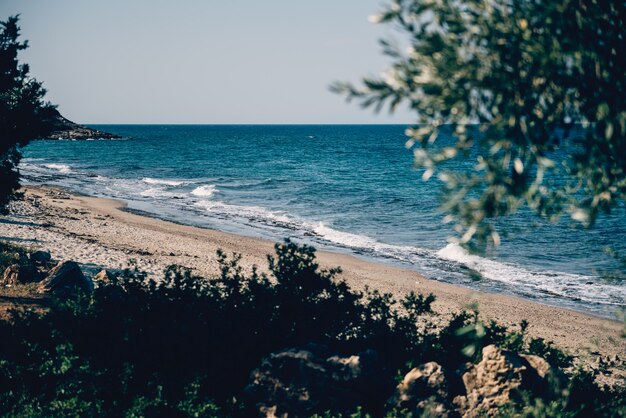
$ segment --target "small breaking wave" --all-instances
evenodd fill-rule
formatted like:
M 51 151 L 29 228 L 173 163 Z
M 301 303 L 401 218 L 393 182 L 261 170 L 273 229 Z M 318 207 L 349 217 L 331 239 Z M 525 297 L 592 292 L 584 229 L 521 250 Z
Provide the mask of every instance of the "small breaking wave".
M 72 173 L 71 166 L 64 164 L 53 163 L 51 164 L 44 164 L 44 167 L 55 170 L 61 173 L 66 174 Z
M 424 248 L 406 245 L 397 245 L 384 243 L 368 236 L 350 233 L 337 230 L 326 225 L 322 221 L 310 227 L 313 236 L 332 245 L 362 251 L 372 256 L 376 256 L 421 266 L 426 269 L 430 269 L 436 261 L 432 251 Z
M 302 224 L 284 213 L 280 212 L 275 212 L 265 208 L 257 206 L 249 206 L 229 204 L 219 201 L 214 201 L 202 200 L 195 203 L 194 206 L 202 208 L 213 215 L 225 218 L 237 218 L 244 219 L 258 223 L 276 227 L 280 227 L 292 230 L 296 230 L 300 228 Z
M 188 182 L 178 180 L 158 179 L 147 177 L 146 177 L 142 179 L 143 183 L 154 185 L 180 186 L 181 185 L 188 183 Z
M 403 262 L 420 265 L 426 268 L 433 268 L 433 263 L 440 264 L 434 255 L 433 251 L 424 248 L 402 245 L 387 244 L 367 236 L 341 231 L 328 226 L 322 222 L 313 223 L 296 217 L 285 212 L 275 211 L 262 207 L 230 204 L 219 201 L 200 200 L 193 205 L 203 209 L 213 217 L 237 222 L 241 220 L 249 221 L 254 225 L 263 225 L 295 232 L 297 236 L 314 238 L 319 243 L 353 250 L 373 256 L 378 256 Z
M 327 226 L 322 222 L 317 223 L 319 224 L 313 225 L 312 230 L 316 235 L 332 243 L 347 247 L 366 249 L 374 249 L 378 243 L 376 240 L 366 236 L 340 231 Z
M 196 188 L 191 192 L 192 195 L 200 197 L 210 197 L 214 195 L 217 190 L 215 186 L 213 185 L 204 185 Z
M 154 187 L 152 187 L 140 192 L 140 196 L 152 198 L 167 197 L 174 197 L 178 196 L 174 193 L 172 193 L 167 191 L 162 188 Z
M 527 290 L 572 299 L 579 299 L 587 302 L 614 305 L 622 305 L 626 300 L 626 288 L 614 285 L 599 282 L 593 277 L 583 275 L 550 271 L 535 272 L 512 264 L 496 261 L 476 255 L 471 254 L 458 244 L 452 243 L 439 250 L 436 254 L 440 258 L 461 264 L 477 272 L 485 279 L 500 282 L 513 287 L 519 291 Z

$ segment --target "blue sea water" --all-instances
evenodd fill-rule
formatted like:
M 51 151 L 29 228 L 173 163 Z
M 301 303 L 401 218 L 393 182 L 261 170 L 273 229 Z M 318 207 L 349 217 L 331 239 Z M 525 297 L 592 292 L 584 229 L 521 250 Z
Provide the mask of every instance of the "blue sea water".
M 413 269 L 430 278 L 492 292 L 511 294 L 609 317 L 626 304 L 626 283 L 608 279 L 605 273 L 621 267 L 602 250 L 609 246 L 626 253 L 626 215 L 623 207 L 601 218 L 592 230 L 574 229 L 567 220 L 556 224 L 537 223 L 538 219 L 528 214 L 521 214 L 506 220 L 503 227 L 511 233 L 498 250 L 482 256 L 472 255 L 447 240 L 451 233 L 450 225 L 443 224 L 437 179 L 422 182 L 420 173 L 412 169 L 412 153 L 405 148 L 404 126 L 384 125 L 261 125 L 98 125 L 98 129 L 120 134 L 124 140 L 102 141 L 35 141 L 25 148 L 21 171 L 27 183 L 60 185 L 85 194 L 123 199 L 133 209 L 182 223 L 276 240 L 288 237 L 326 249 L 344 252 Z M 481 273 L 477 281 L 471 270 Z

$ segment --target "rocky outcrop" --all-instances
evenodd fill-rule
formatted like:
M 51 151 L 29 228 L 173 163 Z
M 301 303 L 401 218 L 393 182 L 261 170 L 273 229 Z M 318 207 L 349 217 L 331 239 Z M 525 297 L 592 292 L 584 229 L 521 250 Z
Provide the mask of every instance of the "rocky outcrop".
M 16 261 L 5 269 L 0 278 L 0 285 L 8 286 L 12 286 L 37 282 L 46 277 L 51 266 L 51 258 L 50 253 L 43 251 L 35 251 L 28 254 L 15 253 L 15 257 Z
M 77 263 L 72 261 L 60 262 L 51 270 L 48 275 L 39 285 L 40 292 L 50 292 L 61 295 L 74 293 L 77 291 L 90 292 L 93 287 L 92 282 L 85 277 Z
M 45 267 L 49 265 L 51 262 L 51 256 L 49 252 L 45 251 L 36 251 L 29 254 L 29 260 L 34 264 L 37 266 Z
M 40 277 L 39 273 L 35 267 L 31 265 L 12 264 L 5 269 L 0 280 L 0 284 L 6 286 L 15 286 L 15 285 L 31 283 L 39 281 L 41 277 Z
M 106 269 L 103 269 L 94 276 L 93 281 L 95 282 L 104 283 L 108 283 L 112 281 L 115 277 L 113 273 Z
M 429 362 L 411 370 L 397 387 L 395 396 L 390 401 L 391 406 L 401 410 L 408 410 L 414 412 L 418 416 L 424 416 L 442 418 L 459 417 L 451 401 L 459 388 L 457 377 L 449 373 L 445 373 L 443 368 L 436 362 Z
M 496 416 L 500 407 L 505 403 L 523 401 L 523 392 L 528 392 L 546 399 L 554 395 L 561 385 L 562 377 L 544 360 L 536 356 L 527 356 L 500 349 L 492 344 L 482 349 L 482 360 L 477 364 L 472 364 L 462 376 L 466 394 L 462 396 L 458 396 L 453 400 L 462 413 L 463 418 L 470 418 L 488 416 Z
M 563 387 L 565 380 L 561 372 L 553 368 L 543 359 L 537 356 L 519 354 L 490 345 L 482 349 L 482 361 L 476 364 L 468 364 L 461 370 L 454 372 L 446 371 L 437 362 L 429 362 L 411 370 L 397 387 L 395 395 L 389 400 L 390 406 L 413 413 L 416 416 L 423 416 L 447 418 L 456 417 L 468 418 L 497 416 L 502 405 L 525 400 L 522 393 L 527 392 L 533 396 L 548 400 L 557 395 Z
M 88 139 L 110 139 L 121 138 L 120 136 L 113 134 L 97 130 L 81 125 L 75 123 L 62 116 L 57 110 L 53 110 L 51 115 L 53 127 L 52 132 L 47 137 L 41 139 L 52 139 L 56 140 L 61 139 L 81 140 Z
M 496 416 L 504 404 L 524 401 L 524 393 L 547 400 L 553 399 L 560 391 L 565 381 L 561 373 L 538 356 L 520 354 L 490 346 L 483 348 L 481 361 L 476 364 L 469 363 L 460 370 L 447 370 L 435 362 L 428 362 L 410 370 L 397 386 L 395 394 L 387 400 L 388 409 L 417 416 L 444 418 L 471 418 Z M 268 417 L 292 417 L 309 416 L 330 411 L 334 414 L 349 414 L 366 405 L 378 405 L 390 382 L 380 378 L 382 370 L 375 351 L 367 351 L 351 356 L 334 355 L 321 345 L 311 344 L 301 348 L 288 349 L 273 353 L 264 359 L 259 367 L 252 372 L 250 381 L 245 390 L 249 404 L 254 405 L 257 414 Z
M 377 389 L 378 359 L 375 352 L 368 351 L 351 356 L 343 356 L 331 353 L 323 346 L 311 344 L 299 349 L 289 349 L 273 353 L 262 361 L 261 365 L 251 374 L 251 381 L 245 390 L 250 402 L 256 406 L 258 413 L 267 417 L 278 416 L 309 416 L 329 410 L 335 412 L 352 413 L 357 407 L 369 403 L 372 397 L 380 393 Z

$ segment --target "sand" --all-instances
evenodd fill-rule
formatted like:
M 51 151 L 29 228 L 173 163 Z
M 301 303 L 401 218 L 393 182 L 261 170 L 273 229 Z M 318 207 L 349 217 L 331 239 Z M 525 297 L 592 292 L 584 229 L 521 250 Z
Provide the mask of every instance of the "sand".
M 63 190 L 49 187 L 26 187 L 24 201 L 15 204 L 11 215 L 0 219 L 0 238 L 47 250 L 55 260 L 74 260 L 82 264 L 112 268 L 125 268 L 132 258 L 141 269 L 158 276 L 168 265 L 177 264 L 188 267 L 205 276 L 215 274 L 217 266 L 215 253 L 218 248 L 228 253 L 241 252 L 243 265 L 249 269 L 254 263 L 263 269 L 267 266 L 266 256 L 274 252 L 272 241 L 177 224 L 125 211 L 123 201 L 75 195 Z M 529 335 L 552 341 L 560 348 L 587 361 L 599 355 L 624 357 L 626 350 L 626 339 L 619 336 L 624 329 L 623 323 L 566 309 L 549 306 L 523 299 L 504 295 L 479 292 L 458 286 L 430 280 L 413 271 L 385 264 L 368 261 L 349 255 L 324 251 L 318 251 L 318 258 L 323 268 L 341 266 L 343 272 L 341 276 L 352 288 L 361 289 L 367 286 L 391 293 L 398 297 L 410 292 L 432 293 L 438 298 L 434 306 L 441 319 L 475 303 L 483 320 L 494 319 L 505 325 L 516 326 L 523 320 L 529 321 Z

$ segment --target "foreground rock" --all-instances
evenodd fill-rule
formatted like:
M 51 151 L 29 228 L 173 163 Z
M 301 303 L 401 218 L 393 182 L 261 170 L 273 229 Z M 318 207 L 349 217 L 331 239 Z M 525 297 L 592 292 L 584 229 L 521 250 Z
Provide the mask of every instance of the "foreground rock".
M 5 269 L 0 280 L 0 284 L 6 286 L 12 286 L 37 282 L 41 279 L 41 277 L 37 269 L 31 265 L 12 264 Z
M 74 140 L 95 139 L 110 139 L 121 138 L 120 136 L 113 134 L 89 128 L 75 123 L 62 116 L 58 111 L 54 110 L 52 113 L 53 127 L 53 131 L 47 137 L 41 139 L 70 139 Z
M 250 382 L 245 391 L 252 403 L 256 405 L 260 414 L 268 417 L 277 416 L 302 417 L 330 410 L 334 412 L 352 413 L 360 406 L 366 405 L 381 393 L 378 369 L 378 360 L 375 352 L 368 351 L 352 356 L 344 357 L 329 352 L 324 346 L 311 344 L 299 349 L 289 349 L 273 353 L 262 361 L 260 367 L 253 371 Z
M 417 416 L 424 416 L 442 418 L 459 417 L 451 400 L 461 392 L 461 385 L 458 377 L 450 373 L 446 373 L 442 367 L 437 362 L 428 362 L 408 372 L 397 387 L 395 396 L 390 401 L 391 406 L 401 410 L 407 410 L 413 412 Z
M 97 283 L 108 283 L 112 281 L 115 277 L 115 274 L 110 271 L 106 269 L 103 269 L 94 276 L 93 281 Z
M 93 287 L 92 282 L 85 277 L 77 263 L 73 261 L 65 261 L 59 263 L 51 270 L 46 278 L 39 284 L 39 291 L 44 292 L 50 292 L 62 295 L 74 293 L 78 290 L 85 292 L 90 292 Z
M 523 393 L 528 392 L 545 399 L 549 399 L 558 391 L 561 384 L 561 376 L 544 360 L 536 356 L 526 356 L 500 349 L 492 344 L 482 349 L 482 359 L 478 364 L 470 365 L 462 377 L 466 392 L 466 396 L 457 396 L 454 400 L 465 418 L 470 418 L 488 416 L 496 416 L 501 406 L 511 402 L 523 402 Z
M 416 416 L 446 418 L 459 417 L 468 418 L 497 416 L 502 406 L 514 402 L 523 402 L 525 392 L 545 400 L 553 399 L 563 387 L 565 381 L 563 375 L 538 356 L 519 354 L 490 345 L 482 349 L 482 361 L 476 364 L 468 364 L 465 369 L 454 372 L 445 371 L 437 362 L 429 362 L 411 370 L 397 387 L 395 396 L 390 400 L 391 406 L 401 410 L 408 410 Z
M 31 263 L 40 268 L 49 268 L 52 262 L 50 253 L 46 251 L 36 251 L 29 254 L 29 259 Z
M 525 393 L 548 401 L 560 393 L 565 381 L 563 376 L 540 357 L 519 354 L 489 345 L 482 350 L 482 361 L 476 364 L 468 363 L 463 369 L 455 371 L 446 370 L 436 362 L 425 363 L 406 374 L 387 403 L 388 408 L 415 416 L 446 418 L 461 417 L 465 418 L 496 417 L 504 404 L 523 402 Z M 250 382 L 245 390 L 249 403 L 254 405 L 258 414 L 268 417 L 299 417 L 330 412 L 337 415 L 354 413 L 358 407 L 374 407 L 380 404 L 390 382 L 385 380 L 377 355 L 371 350 L 352 356 L 333 355 L 322 345 L 310 344 L 302 348 L 287 349 L 273 353 L 264 359 L 259 367 L 252 372 Z

